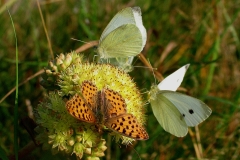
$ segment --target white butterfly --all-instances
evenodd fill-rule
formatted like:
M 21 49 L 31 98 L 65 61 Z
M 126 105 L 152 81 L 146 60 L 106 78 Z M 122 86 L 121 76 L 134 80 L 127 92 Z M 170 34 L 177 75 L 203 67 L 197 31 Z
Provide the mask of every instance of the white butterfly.
M 98 47 L 97 52 L 100 56 L 100 62 L 104 63 L 107 59 L 108 62 L 120 67 L 121 68 L 128 70 L 129 66 L 131 67 L 131 63 L 133 59 L 133 57 L 140 53 L 143 49 L 146 43 L 147 36 L 145 27 L 143 25 L 142 20 L 141 11 L 140 7 L 128 7 L 118 12 L 109 23 L 103 32 L 100 38 Z
M 122 10 L 115 15 L 104 30 L 100 38 L 99 43 L 97 50 L 101 58 L 109 58 L 124 57 L 135 56 L 141 52 L 146 43 L 146 30 L 142 23 L 141 10 L 139 7 L 129 7 Z
M 188 131 L 188 127 L 193 127 L 197 125 L 202 122 L 209 117 L 212 111 L 206 104 L 199 100 L 195 98 L 176 92 L 175 92 L 180 85 L 187 70 L 189 66 L 189 63 L 176 71 L 167 77 L 157 86 L 152 86 L 152 87 L 149 93 L 150 99 L 149 99 L 154 115 L 164 130 L 178 137 L 182 137 L 186 135 Z

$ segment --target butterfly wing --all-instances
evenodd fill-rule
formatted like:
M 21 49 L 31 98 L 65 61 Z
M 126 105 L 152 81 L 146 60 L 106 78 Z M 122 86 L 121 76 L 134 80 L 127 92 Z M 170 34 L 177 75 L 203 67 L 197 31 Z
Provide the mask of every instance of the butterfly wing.
M 133 70 L 132 63 L 134 58 L 132 55 L 131 57 L 127 57 L 121 58 L 122 57 L 116 58 L 117 63 L 116 66 L 122 70 L 126 72 L 131 72 Z
M 170 75 L 168 76 L 160 83 L 158 85 L 159 90 L 165 90 L 176 91 L 177 89 L 180 85 L 188 68 L 190 65 L 191 64 L 186 64 L 188 65 L 185 65 Z
M 139 29 L 142 35 L 142 48 L 143 48 L 146 42 L 146 30 L 142 23 L 142 20 L 141 11 L 140 7 L 132 7 L 134 8 L 128 7 L 118 12 L 112 19 L 104 30 L 100 38 L 100 41 L 104 41 L 102 40 L 111 32 L 117 28 L 123 25 L 128 24 L 135 24 Z
M 110 89 L 103 89 L 102 92 L 103 106 L 102 104 L 103 109 L 104 117 L 105 120 L 104 125 L 110 129 L 114 131 L 119 133 L 124 136 L 140 140 L 143 140 L 148 139 L 148 135 L 144 128 L 139 124 L 138 123 L 136 119 L 132 114 L 128 114 L 127 112 L 126 105 L 125 101 L 119 93 L 114 91 Z
M 68 112 L 74 117 L 82 121 L 84 121 L 90 123 L 95 123 L 96 121 L 95 115 L 88 105 L 88 104 L 85 103 L 84 99 L 80 96 L 76 94 L 75 96 L 68 101 L 66 103 L 66 107 Z
M 166 131 L 178 137 L 182 137 L 186 135 L 188 131 L 188 128 L 186 123 L 178 109 L 174 106 L 172 102 L 170 101 L 163 95 L 161 93 L 157 87 L 158 86 L 153 86 L 151 90 L 150 91 L 150 99 L 149 99 L 154 115 L 159 123 L 163 128 Z
M 161 96 L 163 96 L 171 102 L 171 106 L 175 106 L 179 111 L 183 117 L 187 125 L 188 126 L 192 127 L 197 125 L 202 122 L 206 119 L 211 115 L 212 111 L 206 104 L 199 100 L 195 98 L 177 92 L 169 91 L 160 91 Z
M 129 8 L 126 8 L 118 12 L 112 19 L 104 30 L 100 38 L 100 42 L 101 41 L 111 32 L 122 25 L 127 24 L 135 24 L 135 22 L 133 12 L 131 7 L 127 7 Z
M 141 33 L 142 37 L 142 50 L 144 46 L 145 46 L 147 38 L 147 35 L 145 27 L 143 25 L 142 20 L 141 11 L 140 7 L 134 7 L 133 8 L 132 7 L 134 16 L 136 24 L 136 25 L 139 29 Z
M 118 116 L 122 114 L 128 113 L 127 112 L 126 105 L 125 101 L 119 93 L 114 91 L 110 89 L 103 89 L 102 92 L 102 97 L 103 103 L 102 105 L 103 109 L 102 111 L 107 119 Z
M 98 90 L 96 86 L 92 82 L 88 81 L 84 81 L 83 83 L 82 81 L 82 85 L 81 89 L 82 95 L 88 105 L 89 107 L 90 105 L 90 109 L 96 113 L 98 109 L 98 107 L 97 109 L 99 103 L 98 100 L 99 102 L 98 95 Z
M 106 126 L 110 129 L 121 134 L 121 135 L 132 138 L 139 140 L 145 140 L 149 138 L 148 134 L 147 133 L 143 127 L 139 124 L 137 122 L 136 118 L 131 114 L 122 114 L 122 115 L 111 118 L 106 121 L 105 126 Z
M 135 56 L 141 52 L 142 48 L 142 37 L 140 31 L 136 25 L 132 24 L 126 24 L 117 28 L 108 34 L 104 39 L 100 40 L 99 45 L 97 49 L 97 51 L 100 55 L 101 58 L 109 58 L 124 57 Z

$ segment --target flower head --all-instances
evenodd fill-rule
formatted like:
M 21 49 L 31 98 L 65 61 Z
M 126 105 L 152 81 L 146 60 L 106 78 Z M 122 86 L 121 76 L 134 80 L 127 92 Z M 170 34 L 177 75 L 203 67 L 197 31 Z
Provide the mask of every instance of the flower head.
M 38 134 L 37 140 L 42 143 L 45 149 L 50 148 L 55 152 L 62 151 L 67 153 L 74 154 L 80 158 L 84 157 L 89 159 L 93 159 L 104 156 L 104 151 L 107 149 L 105 145 L 106 141 L 102 138 L 102 134 L 109 128 L 104 124 L 114 123 L 111 118 L 114 114 L 107 113 L 100 109 L 104 104 L 105 108 L 109 108 L 111 101 L 106 101 L 107 104 L 99 103 L 104 98 L 98 96 L 90 100 L 85 97 L 82 90 L 84 83 L 88 82 L 97 88 L 96 96 L 101 94 L 102 90 L 108 90 L 122 98 L 123 104 L 125 104 L 126 110 L 125 114 L 135 118 L 134 121 L 141 126 L 145 123 L 145 119 L 143 107 L 143 102 L 140 93 L 135 84 L 129 75 L 113 66 L 108 64 L 95 64 L 84 61 L 82 56 L 74 52 L 65 55 L 61 54 L 54 61 L 49 63 L 49 65 L 45 70 L 42 83 L 45 88 L 53 91 L 49 95 L 36 109 L 36 119 L 39 126 L 36 130 Z M 135 140 L 133 138 L 124 136 L 125 127 L 123 131 L 111 130 L 110 134 L 116 137 L 117 142 L 120 138 L 125 145 Z M 85 121 L 81 121 L 81 117 L 76 116 L 76 113 L 87 118 L 89 114 L 80 111 L 77 107 L 85 107 L 84 109 L 91 110 L 91 114 L 98 120 L 96 123 L 88 123 Z M 75 95 L 79 95 L 79 101 L 82 105 L 73 103 L 75 108 L 69 111 L 66 107 L 66 102 L 69 103 Z M 95 103 L 96 109 L 91 108 L 92 103 Z M 86 108 L 85 105 L 89 106 Z

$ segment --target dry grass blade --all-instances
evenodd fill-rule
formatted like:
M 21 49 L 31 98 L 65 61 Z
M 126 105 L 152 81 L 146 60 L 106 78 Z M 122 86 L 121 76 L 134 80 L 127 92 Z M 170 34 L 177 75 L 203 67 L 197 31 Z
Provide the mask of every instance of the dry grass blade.
M 151 72 L 153 71 L 156 77 L 159 81 L 162 81 L 164 79 L 162 75 L 156 70 L 153 69 L 151 65 L 147 60 L 143 54 L 141 52 L 138 56 L 139 58 L 143 63 L 146 67 L 148 67 Z
M 174 42 L 169 42 L 165 49 L 162 53 L 158 61 L 155 62 L 155 65 L 158 66 L 163 63 L 163 62 L 169 54 L 170 52 L 171 54 L 171 52 L 177 45 L 177 43 L 173 41 Z
M 27 78 L 27 79 L 20 83 L 18 87 L 22 86 L 24 84 L 30 80 L 38 76 L 39 75 L 40 75 L 45 72 L 44 71 L 43 69 L 33 75 Z M 11 94 L 16 90 L 16 87 L 12 88 L 0 101 L 1 104 L 10 94 Z
M 92 41 L 90 42 L 89 42 L 76 49 L 75 52 L 78 53 L 82 52 L 97 45 L 98 45 L 98 41 Z
M 47 38 L 49 50 L 51 55 L 52 59 L 54 59 L 54 55 L 52 49 L 51 41 L 48 35 L 47 28 L 46 30 L 46 25 L 44 20 L 41 8 L 38 0 L 37 1 L 37 3 L 38 7 L 42 22 L 45 33 Z

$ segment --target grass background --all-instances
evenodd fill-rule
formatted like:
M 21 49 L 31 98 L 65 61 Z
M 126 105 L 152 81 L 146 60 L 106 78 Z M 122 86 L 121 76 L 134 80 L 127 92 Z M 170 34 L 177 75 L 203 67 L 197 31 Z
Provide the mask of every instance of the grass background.
M 181 86 L 187 89 L 187 93 L 204 101 L 213 111 L 212 115 L 196 129 L 192 128 L 193 136 L 188 135 L 183 138 L 177 138 L 164 131 L 153 116 L 150 105 L 146 106 L 148 119 L 146 127 L 151 139 L 144 141 L 138 141 L 131 146 L 122 146 L 110 140 L 111 148 L 104 159 L 141 159 L 195 159 L 199 158 L 196 153 L 200 151 L 193 147 L 197 144 L 202 146 L 202 154 L 200 158 L 207 159 L 237 159 L 240 155 L 240 91 L 239 87 L 240 81 L 240 1 L 225 1 L 221 0 L 199 1 L 183 1 L 173 0 L 165 1 L 143 0 L 135 1 L 117 0 L 113 1 L 105 0 L 101 1 L 73 0 L 45 0 L 40 1 L 41 9 L 52 45 L 52 50 L 55 56 L 61 53 L 66 53 L 79 48 L 83 44 L 70 38 L 74 38 L 86 41 L 98 40 L 103 30 L 114 15 L 123 8 L 130 6 L 140 6 L 142 10 L 143 22 L 148 34 L 148 40 L 143 53 L 153 66 L 157 68 L 160 73 L 166 76 L 185 64 L 190 63 L 190 67 Z M 18 110 L 19 120 L 27 116 L 32 116 L 31 111 L 44 97 L 45 91 L 40 85 L 41 76 L 28 80 L 26 79 L 42 69 L 51 58 L 48 43 L 39 12 L 36 1 L 28 0 L 11 0 L 7 1 L 0 1 L 0 78 L 0 98 L 4 97 L 15 85 L 16 81 L 15 74 L 15 40 L 10 18 L 6 10 L 6 3 L 12 15 L 18 40 L 19 60 L 19 82 L 28 81 L 19 87 L 19 106 Z M 4 152 L 8 155 L 14 154 L 14 108 L 15 94 L 12 93 L 0 103 L 0 154 Z M 153 74 L 144 68 L 136 67 L 131 75 L 143 92 L 149 90 L 151 85 L 155 83 Z M 39 147 L 29 154 L 25 159 L 44 159 L 52 157 L 50 151 L 44 151 Z M 22 148 L 32 140 L 24 128 L 19 125 L 19 148 Z M 95 53 L 94 48 L 84 51 L 85 57 L 92 57 Z M 136 58 L 134 62 L 134 66 L 143 66 L 142 62 Z M 200 134 L 201 138 L 194 138 L 195 133 Z M 52 156 L 56 159 L 62 156 Z

